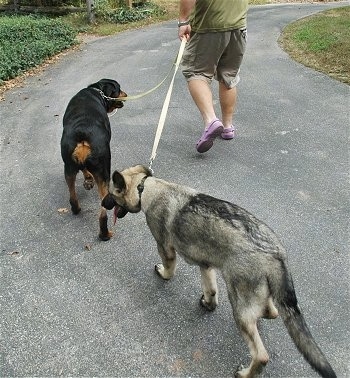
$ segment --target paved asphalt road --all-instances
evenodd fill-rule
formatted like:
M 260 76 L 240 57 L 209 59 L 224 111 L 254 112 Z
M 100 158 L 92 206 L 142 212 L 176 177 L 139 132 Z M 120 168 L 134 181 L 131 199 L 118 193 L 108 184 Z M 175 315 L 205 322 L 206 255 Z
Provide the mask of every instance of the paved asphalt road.
M 154 243 L 142 214 L 128 216 L 118 221 L 115 236 L 109 243 L 98 241 L 98 199 L 96 191 L 85 192 L 80 178 L 78 188 L 83 210 L 79 216 L 57 211 L 69 206 L 59 147 L 63 114 L 68 101 L 78 90 L 103 77 L 116 78 L 129 95 L 140 93 L 154 86 L 168 72 L 179 46 L 175 21 L 91 41 L 76 51 L 68 53 L 42 73 L 27 79 L 22 87 L 8 91 L 1 105 L 1 274 L 0 299 L 1 349 L 0 376 L 5 377 L 35 376 L 200 377 L 231 377 L 237 365 L 249 361 L 248 351 L 234 324 L 223 281 L 219 279 L 221 303 L 215 312 L 207 313 L 199 306 L 200 284 L 198 269 L 180 261 L 177 275 L 172 281 L 163 282 L 154 274 L 153 267 L 159 261 Z M 278 46 L 277 39 L 286 23 L 316 12 L 345 4 L 320 3 L 253 7 L 249 14 L 249 44 L 242 70 L 237 113 L 238 137 L 233 141 L 218 141 L 207 154 L 196 154 L 195 144 L 202 130 L 200 117 L 190 98 L 182 74 L 177 75 L 168 115 L 154 166 L 156 176 L 194 187 L 204 192 L 240 204 L 274 228 L 286 246 L 299 300 L 312 333 L 340 377 L 349 377 L 349 201 L 348 190 L 349 160 L 347 140 L 349 125 L 349 87 L 292 61 Z M 111 120 L 113 129 L 112 144 L 113 170 L 139 163 L 148 163 L 157 123 L 168 86 L 164 85 L 151 95 L 128 103 Z M 316 375 L 294 347 L 281 321 L 261 320 L 260 329 L 271 358 L 263 377 L 312 377 Z

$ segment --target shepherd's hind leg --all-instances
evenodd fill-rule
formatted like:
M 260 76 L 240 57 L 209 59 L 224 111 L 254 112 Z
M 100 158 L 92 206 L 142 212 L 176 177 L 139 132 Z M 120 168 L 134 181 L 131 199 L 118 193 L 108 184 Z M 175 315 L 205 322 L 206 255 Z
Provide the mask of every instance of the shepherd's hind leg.
M 238 278 L 234 283 L 231 275 L 224 277 L 227 285 L 229 299 L 232 307 L 234 318 L 239 329 L 248 346 L 252 359 L 250 365 L 246 368 L 241 368 L 236 372 L 235 376 L 241 378 L 251 378 L 255 377 L 262 372 L 264 366 L 268 363 L 269 357 L 260 337 L 257 326 L 257 322 L 264 310 L 266 303 L 266 297 L 263 295 L 266 290 L 265 286 L 259 287 L 250 286 L 248 282 L 243 282 Z
M 174 248 L 170 246 L 164 248 L 161 244 L 157 243 L 158 251 L 159 254 L 163 262 L 155 265 L 155 270 L 159 276 L 166 280 L 170 279 L 174 276 L 176 268 L 176 253 Z
M 235 376 L 241 378 L 252 378 L 262 373 L 263 369 L 268 362 L 269 361 L 269 357 L 260 337 L 257 327 L 257 320 L 253 320 L 249 321 L 246 319 L 241 319 L 236 323 L 239 325 L 242 335 L 247 342 L 252 359 L 250 365 L 246 368 L 237 371 Z
M 203 294 L 200 300 L 200 304 L 208 310 L 213 311 L 216 307 L 218 303 L 218 291 L 216 279 L 216 271 L 212 268 L 206 268 L 200 267 L 201 275 L 201 283 Z
M 246 368 L 239 369 L 236 373 L 236 377 L 243 378 L 252 378 L 263 372 L 263 369 L 269 360 L 269 357 L 259 334 L 257 326 L 257 322 L 261 312 L 261 308 L 255 304 L 253 299 L 253 302 L 235 303 L 234 316 L 237 324 L 241 332 L 243 337 L 247 343 L 252 359 L 250 365 Z
M 267 300 L 267 304 L 265 310 L 265 311 L 262 316 L 263 317 L 267 319 L 273 319 L 277 318 L 279 314 L 277 309 L 274 304 L 273 301 L 272 297 L 270 295 Z

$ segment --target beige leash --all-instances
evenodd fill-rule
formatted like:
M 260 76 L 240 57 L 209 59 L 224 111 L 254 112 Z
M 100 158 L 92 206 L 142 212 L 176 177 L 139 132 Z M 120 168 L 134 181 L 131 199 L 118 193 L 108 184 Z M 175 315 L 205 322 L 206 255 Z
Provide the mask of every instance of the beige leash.
M 180 46 L 177 58 L 175 64 L 175 68 L 171 82 L 164 102 L 158 123 L 156 134 L 151 155 L 149 163 L 149 169 L 152 170 L 152 165 L 154 160 L 156 156 L 156 153 L 160 139 L 164 126 L 167 113 L 169 105 L 175 78 L 177 72 L 183 55 L 186 43 L 186 38 L 183 38 Z
M 173 65 L 172 65 L 169 71 L 160 83 L 159 83 L 154 87 L 149 90 L 139 94 L 125 97 L 111 98 L 109 99 L 124 101 L 122 102 L 126 101 L 138 99 L 143 97 L 151 93 L 160 87 L 165 81 L 169 76 L 173 68 Z
M 175 69 L 173 75 L 162 109 L 160 117 L 158 123 L 156 134 L 150 159 L 149 165 L 149 169 L 153 172 L 152 167 L 153 162 L 156 156 L 156 153 L 162 132 L 164 126 L 167 113 L 169 105 L 175 78 L 177 72 L 182 58 L 186 43 L 186 38 L 183 38 L 180 46 L 177 58 L 175 64 Z M 125 99 L 134 99 L 142 97 L 149 93 L 153 92 L 156 89 L 162 84 L 169 75 L 171 71 L 169 71 L 165 78 L 155 87 L 150 90 L 139 95 L 127 97 L 120 98 L 120 100 L 125 101 Z M 114 214 L 114 221 L 112 229 L 114 228 L 117 218 Z
M 103 97 L 113 100 L 126 101 L 138 99 L 143 97 L 151 93 L 160 87 L 166 80 L 169 76 L 175 64 L 176 68 L 175 74 L 177 70 L 182 57 L 184 47 L 182 48 L 182 44 L 181 43 L 179 54 L 176 61 L 171 67 L 169 71 L 163 79 L 154 87 L 146 91 L 139 94 L 125 97 L 112 98 L 107 96 L 103 95 Z M 179 61 L 179 57 L 180 53 L 181 53 L 180 59 Z M 181 52 L 181 48 L 182 50 L 182 52 Z
M 173 87 L 175 77 L 179 67 L 184 51 L 186 43 L 186 38 L 183 38 L 178 53 L 177 58 L 174 64 L 175 68 L 173 75 L 163 106 L 159 120 L 153 147 L 150 159 L 149 165 L 149 169 L 152 170 L 152 164 L 156 156 L 156 153 L 164 125 L 169 105 Z M 172 66 L 170 70 L 161 82 L 154 87 L 147 91 L 137 95 L 124 97 L 115 98 L 111 98 L 106 96 L 102 93 L 103 97 L 113 100 L 118 100 L 123 101 L 134 100 L 145 96 L 149 94 L 154 91 L 161 86 L 168 77 L 172 71 L 173 67 Z M 117 109 L 109 115 L 111 117 L 116 113 Z

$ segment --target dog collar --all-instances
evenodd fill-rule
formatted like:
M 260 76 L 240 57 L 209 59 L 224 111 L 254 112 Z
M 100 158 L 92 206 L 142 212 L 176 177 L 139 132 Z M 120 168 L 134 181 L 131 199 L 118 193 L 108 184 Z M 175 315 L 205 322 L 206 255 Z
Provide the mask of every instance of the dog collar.
M 144 190 L 144 186 L 145 180 L 150 176 L 144 176 L 141 181 L 139 185 L 138 184 L 137 188 L 139 195 L 139 199 L 141 203 L 141 196 Z
M 99 89 L 94 87 L 91 87 L 91 89 L 93 89 L 99 93 L 103 98 L 106 97 L 102 90 Z
M 103 91 L 97 88 L 93 87 L 90 87 L 99 93 L 103 99 L 109 100 L 113 100 L 113 101 L 117 99 L 115 98 L 106 96 Z

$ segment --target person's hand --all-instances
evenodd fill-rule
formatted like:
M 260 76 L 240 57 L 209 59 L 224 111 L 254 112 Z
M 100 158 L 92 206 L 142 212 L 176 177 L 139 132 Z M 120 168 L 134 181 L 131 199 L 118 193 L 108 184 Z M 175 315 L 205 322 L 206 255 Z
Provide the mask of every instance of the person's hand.
M 185 37 L 187 42 L 190 39 L 191 27 L 190 25 L 183 25 L 185 26 L 180 26 L 178 29 L 178 36 L 181 41 L 182 41 L 183 37 L 184 39 Z

